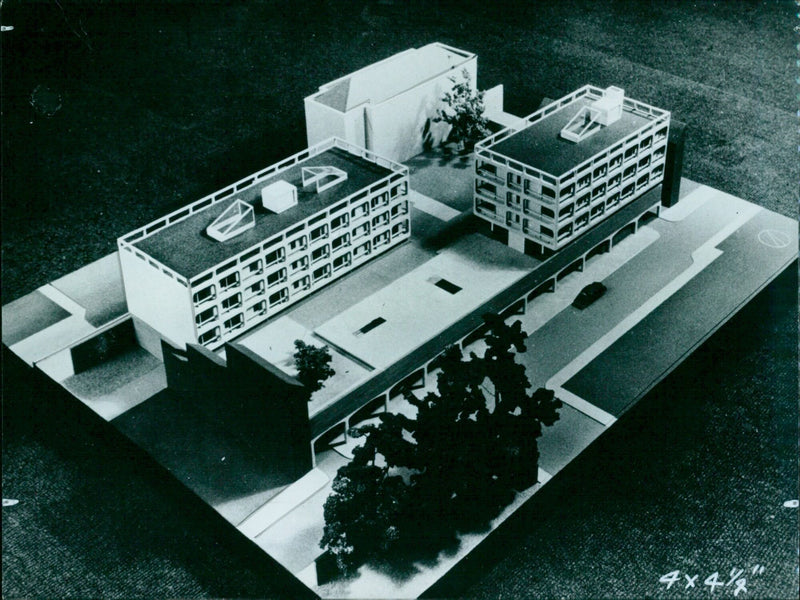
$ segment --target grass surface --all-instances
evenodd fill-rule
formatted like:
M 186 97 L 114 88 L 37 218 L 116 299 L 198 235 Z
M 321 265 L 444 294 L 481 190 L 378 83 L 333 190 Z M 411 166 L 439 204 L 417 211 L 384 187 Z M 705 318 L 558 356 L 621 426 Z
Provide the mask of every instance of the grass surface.
M 64 0 L 5 4 L 2 19 L 15 30 L 3 33 L 2 246 L 4 304 L 115 250 L 115 238 L 303 148 L 305 142 L 302 98 L 331 80 L 411 46 L 440 41 L 479 54 L 479 86 L 505 85 L 507 111 L 521 115 L 533 112 L 543 97 L 557 98 L 586 83 L 621 86 L 630 96 L 669 110 L 688 125 L 684 175 L 794 218 L 800 165 L 797 160 L 794 7 L 791 1 L 743 2 L 550 1 L 502 3 L 439 0 L 402 3 L 362 1 L 127 3 Z M 675 568 L 707 576 L 758 563 L 768 566 L 762 580 L 750 583 L 753 597 L 794 597 L 797 591 L 797 512 L 781 508 L 782 501 L 797 497 L 797 280 L 787 276 L 710 340 L 582 458 L 549 484 L 496 546 L 469 563 L 480 578 L 457 592 L 480 597 L 570 596 L 575 597 L 659 595 L 658 577 Z M 223 524 L 121 439 L 95 426 L 93 419 L 58 412 L 67 400 L 49 388 L 35 385 L 20 367 L 4 358 L 3 496 L 21 499 L 17 506 L 3 509 L 3 597 L 298 597 L 299 592 L 248 545 L 232 540 Z

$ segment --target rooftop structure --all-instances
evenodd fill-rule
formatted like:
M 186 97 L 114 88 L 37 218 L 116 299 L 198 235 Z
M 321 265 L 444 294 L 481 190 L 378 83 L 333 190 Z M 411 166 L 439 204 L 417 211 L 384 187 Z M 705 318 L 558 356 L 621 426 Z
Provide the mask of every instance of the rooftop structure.
M 120 238 L 118 243 L 128 305 L 142 331 L 145 325 L 175 346 L 193 341 L 214 349 L 307 294 L 409 237 L 408 201 L 408 168 L 334 138 L 304 151 Z M 156 338 L 146 347 L 158 353 Z
M 539 254 L 561 248 L 611 213 L 658 185 L 663 180 L 670 118 L 669 112 L 624 97 L 624 91 L 613 87 L 604 90 L 591 86 L 585 86 L 571 94 L 551 103 L 524 119 L 518 125 L 506 128 L 476 145 L 475 180 L 475 214 L 491 223 L 493 229 L 507 232 L 509 245 L 523 251 Z
M 444 93 L 453 86 L 452 77 L 460 79 L 465 68 L 474 86 L 477 79 L 477 55 L 437 43 L 433 43 L 422 47 L 409 49 L 322 86 L 317 93 L 305 98 L 306 127 L 308 143 L 314 144 L 331 136 L 336 136 L 397 161 L 403 161 L 423 151 L 423 140 L 433 145 L 438 144 L 447 132 L 447 127 L 431 123 Z

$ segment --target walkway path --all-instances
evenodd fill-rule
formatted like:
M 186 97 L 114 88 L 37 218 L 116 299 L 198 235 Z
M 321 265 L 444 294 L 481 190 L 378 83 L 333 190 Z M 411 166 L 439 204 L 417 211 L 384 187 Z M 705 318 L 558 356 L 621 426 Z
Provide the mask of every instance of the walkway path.
M 443 221 L 449 221 L 461 214 L 460 212 L 443 203 L 422 194 L 412 189 L 409 193 L 409 200 L 416 208 Z
M 289 486 L 249 516 L 237 528 L 250 538 L 254 538 L 264 532 L 272 525 L 328 484 L 329 478 L 320 470 L 315 468 Z

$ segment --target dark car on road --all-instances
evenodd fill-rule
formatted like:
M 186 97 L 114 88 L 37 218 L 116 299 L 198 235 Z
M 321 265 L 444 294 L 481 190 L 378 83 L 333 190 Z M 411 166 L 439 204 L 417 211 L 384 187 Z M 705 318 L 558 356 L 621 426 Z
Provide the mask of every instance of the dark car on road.
M 593 282 L 583 288 L 572 303 L 572 306 L 582 310 L 586 308 L 601 297 L 603 296 L 607 289 L 605 285 L 599 282 Z

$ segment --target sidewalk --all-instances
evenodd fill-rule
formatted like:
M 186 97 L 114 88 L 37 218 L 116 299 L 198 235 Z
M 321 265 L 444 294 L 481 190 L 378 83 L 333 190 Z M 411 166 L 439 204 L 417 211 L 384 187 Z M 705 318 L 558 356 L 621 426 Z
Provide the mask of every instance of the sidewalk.
M 241 532 L 251 538 L 255 538 L 329 483 L 329 479 L 323 472 L 315 468 L 285 489 L 249 516 L 241 523 L 237 527 Z

